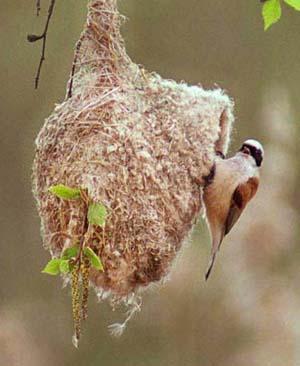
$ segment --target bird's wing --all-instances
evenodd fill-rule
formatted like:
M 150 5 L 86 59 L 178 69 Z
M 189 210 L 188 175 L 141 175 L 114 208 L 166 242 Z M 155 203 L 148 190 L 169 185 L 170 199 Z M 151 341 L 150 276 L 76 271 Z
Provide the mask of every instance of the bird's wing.
M 232 196 L 230 208 L 227 217 L 225 224 L 225 235 L 227 235 L 237 221 L 248 202 L 252 199 L 256 192 L 259 184 L 259 181 L 257 177 L 251 177 L 245 182 L 238 185 Z

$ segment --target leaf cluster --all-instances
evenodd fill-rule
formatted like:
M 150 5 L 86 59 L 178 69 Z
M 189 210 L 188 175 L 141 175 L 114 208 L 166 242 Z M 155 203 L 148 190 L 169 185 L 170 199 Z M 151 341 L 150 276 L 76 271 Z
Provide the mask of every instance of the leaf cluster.
M 88 215 L 87 213 L 88 222 L 93 225 L 104 227 L 106 220 L 107 216 L 107 212 L 106 208 L 103 204 L 99 203 L 93 202 L 88 199 L 89 202 L 87 202 L 88 206 Z M 50 192 L 57 197 L 66 200 L 76 200 L 81 198 L 85 200 L 85 190 L 78 188 L 73 188 L 60 184 L 49 187 L 49 192 Z
M 54 276 L 60 274 L 65 274 L 69 273 L 73 270 L 76 259 L 79 254 L 79 246 L 76 245 L 71 247 L 64 250 L 60 258 L 55 258 L 50 260 L 45 267 L 42 272 Z M 89 259 L 91 266 L 97 270 L 102 271 L 104 270 L 101 260 L 97 254 L 90 247 L 84 247 L 83 252 L 84 259 Z
M 87 218 L 89 224 L 104 227 L 106 222 L 107 214 L 106 208 L 103 204 L 90 201 L 86 196 L 84 189 L 68 187 L 62 184 L 58 184 L 50 187 L 48 191 L 60 199 L 69 200 L 73 200 L 84 199 L 88 205 Z M 59 273 L 66 274 L 71 272 L 77 258 L 81 255 L 79 246 L 74 246 L 64 250 L 60 258 L 55 258 L 49 261 L 42 272 L 52 275 L 58 275 Z M 100 258 L 88 245 L 83 248 L 83 259 L 88 259 L 93 267 L 98 270 L 103 271 L 103 266 Z

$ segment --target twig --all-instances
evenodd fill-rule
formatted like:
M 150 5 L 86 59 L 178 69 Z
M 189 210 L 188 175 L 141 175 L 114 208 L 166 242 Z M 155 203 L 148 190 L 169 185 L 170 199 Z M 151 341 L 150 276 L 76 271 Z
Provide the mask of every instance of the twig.
M 80 38 L 76 44 L 74 57 L 71 71 L 69 85 L 67 96 L 67 100 L 68 99 L 72 97 L 73 79 L 75 74 L 76 66 L 79 54 L 80 49 L 82 44 L 83 37 L 80 37 Z
M 39 84 L 40 75 L 43 63 L 45 59 L 45 54 L 47 37 L 49 24 L 52 16 L 56 0 L 51 0 L 48 11 L 48 14 L 47 19 L 43 33 L 41 35 L 37 35 L 31 34 L 27 36 L 27 40 L 32 43 L 38 41 L 43 40 L 42 51 L 38 68 L 35 80 L 35 89 L 37 89 Z M 37 5 L 37 11 L 39 14 L 40 4 L 40 0 L 37 0 L 36 7 Z

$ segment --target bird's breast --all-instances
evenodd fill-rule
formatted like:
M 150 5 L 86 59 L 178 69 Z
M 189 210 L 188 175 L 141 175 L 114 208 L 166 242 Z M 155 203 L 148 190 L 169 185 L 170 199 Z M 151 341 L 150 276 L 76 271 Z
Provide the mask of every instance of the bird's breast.
M 206 216 L 210 222 L 227 220 L 226 219 L 231 203 L 232 195 L 239 184 L 247 181 L 251 176 L 256 175 L 251 164 L 245 157 L 236 156 L 232 158 L 224 160 L 220 159 L 216 160 L 216 165 L 215 176 L 213 182 L 205 188 L 203 196 L 206 209 Z

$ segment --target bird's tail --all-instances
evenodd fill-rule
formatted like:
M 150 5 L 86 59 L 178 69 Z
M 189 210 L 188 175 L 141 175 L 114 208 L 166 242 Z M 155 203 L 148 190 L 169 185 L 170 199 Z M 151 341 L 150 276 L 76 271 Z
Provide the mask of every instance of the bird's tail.
M 213 241 L 212 247 L 212 251 L 211 258 L 209 263 L 208 268 L 205 275 L 205 280 L 207 281 L 210 275 L 214 265 L 217 253 L 219 250 L 224 236 L 223 234 L 219 234 L 221 235 L 215 237 Z
M 205 276 L 205 280 L 207 281 L 213 268 L 216 256 L 216 253 L 213 253 L 211 257 L 211 259 L 207 270 Z

